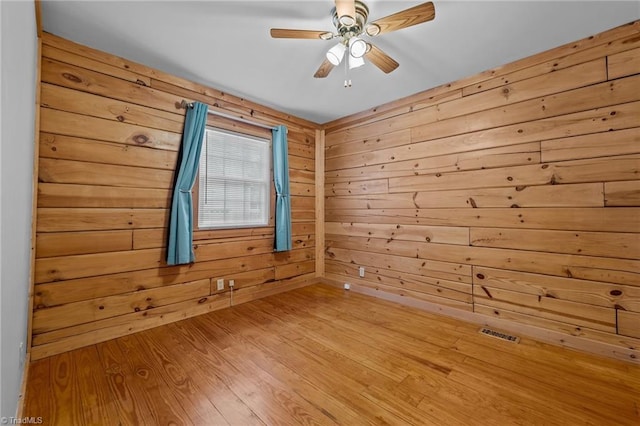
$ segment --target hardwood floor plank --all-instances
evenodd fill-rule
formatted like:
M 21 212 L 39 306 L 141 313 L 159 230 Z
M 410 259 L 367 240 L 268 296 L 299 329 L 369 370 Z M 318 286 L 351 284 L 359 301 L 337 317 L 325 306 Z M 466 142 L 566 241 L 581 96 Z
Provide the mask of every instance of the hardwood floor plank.
M 203 319 L 210 323 L 209 327 L 236 337 L 241 343 L 230 346 L 225 352 L 236 360 L 250 359 L 250 367 L 254 374 L 271 383 L 276 383 L 299 397 L 318 410 L 319 417 L 325 416 L 330 423 L 334 422 L 340 424 L 353 424 L 358 422 L 358 414 L 331 395 L 332 388 L 324 389 L 304 379 L 301 375 L 305 369 L 293 370 L 272 357 L 270 353 L 264 350 L 254 343 L 254 335 L 248 333 L 255 328 L 251 323 L 239 321 L 240 320 L 230 311 L 215 318 L 209 318 Z M 247 362 L 241 361 L 246 368 Z M 296 353 L 289 353 L 290 358 Z
M 87 424 L 99 424 L 104 423 L 115 424 L 119 424 L 122 420 L 114 408 L 114 397 L 108 392 L 109 386 L 105 374 L 96 374 L 95 370 L 95 366 L 100 364 L 100 358 L 95 346 L 81 348 L 74 354 L 74 358 L 78 377 L 78 387 L 79 393 L 82 397 L 82 405 L 84 409 L 84 417 Z
M 329 415 L 341 424 L 369 424 L 375 421 L 375 417 L 386 417 L 395 422 L 399 420 L 371 403 L 359 394 L 368 385 L 362 380 L 354 380 L 349 373 L 355 371 L 359 372 L 358 377 L 367 377 L 366 382 L 393 382 L 377 374 L 364 366 L 324 346 L 319 342 L 306 338 L 301 334 L 296 336 L 294 344 L 278 337 L 282 325 L 278 323 L 278 329 L 265 329 L 255 334 L 255 330 L 259 323 L 254 323 L 242 334 L 271 358 L 295 373 L 301 379 L 319 389 L 322 393 L 339 397 L 339 401 L 349 401 L 348 407 L 344 407 L 343 412 L 329 411 Z M 246 321 L 245 315 L 249 316 L 257 311 L 251 308 L 250 312 L 234 313 L 233 323 Z M 323 404 L 323 413 L 331 405 L 337 405 L 333 400 L 329 404 Z M 287 351 L 282 351 L 285 344 Z M 315 364 L 312 369 L 310 364 Z
M 192 353 L 199 358 L 205 357 L 208 371 L 214 372 L 265 424 L 288 424 L 292 423 L 313 424 L 320 424 L 312 418 L 308 412 L 291 400 L 291 395 L 255 376 L 251 370 L 242 365 L 238 366 L 231 362 L 228 355 L 223 351 L 232 345 L 229 338 L 222 338 L 219 334 L 215 339 L 208 328 L 204 328 L 197 316 L 192 322 L 197 323 L 197 329 L 190 328 L 188 332 L 192 332 L 201 339 L 207 342 L 208 349 L 205 356 L 203 352 Z M 185 328 L 180 331 L 184 332 Z
M 126 336 L 106 343 L 116 345 L 120 348 L 130 371 L 129 378 L 135 385 L 140 387 L 140 393 L 146 400 L 152 412 L 153 419 L 156 424 L 187 425 L 195 423 L 189 415 L 183 408 L 176 398 L 173 390 L 164 385 L 159 377 L 157 369 L 150 362 L 148 356 L 145 355 L 147 348 L 136 344 L 136 339 L 132 336 Z
M 64 353 L 51 360 L 50 373 L 50 382 L 51 398 L 56 402 L 52 406 L 51 414 L 45 417 L 53 424 L 66 425 L 79 424 L 87 424 L 87 420 L 83 406 L 82 401 L 74 357 L 69 353 Z
M 43 359 L 31 362 L 28 373 L 28 383 L 25 394 L 24 403 L 24 412 L 34 416 L 43 416 L 43 421 L 45 415 L 49 415 L 52 411 L 53 399 L 49 397 L 50 379 L 50 358 Z
M 511 392 L 504 386 L 499 386 L 456 371 L 451 374 L 450 382 L 446 387 L 439 390 L 434 397 L 421 403 L 421 409 L 423 405 L 454 406 L 470 418 L 475 420 L 482 419 L 485 423 L 500 424 L 505 418 L 514 419 L 513 424 L 530 425 L 556 425 L 561 426 L 567 424 L 565 418 L 559 419 L 540 413 L 540 403 L 529 395 Z
M 110 393 L 114 398 L 114 404 L 124 424 L 136 424 L 145 425 L 154 423 L 154 418 L 153 411 L 149 404 L 148 399 L 144 392 L 132 379 L 132 373 L 128 365 L 124 356 L 115 341 L 111 340 L 95 346 L 99 353 L 100 365 L 95 367 L 95 372 L 105 374 L 107 378 Z M 53 357 L 54 359 L 61 355 L 58 355 Z
M 530 425 L 605 424 L 636 425 L 640 420 L 640 369 L 634 364 L 598 357 L 522 338 L 518 344 L 491 339 L 478 333 L 478 326 L 375 298 L 322 285 L 313 285 L 198 316 L 33 362 L 30 367 L 24 411 L 25 416 L 42 416 L 45 424 L 64 425 L 184 425 L 267 425 L 284 424 L 337 425 L 478 425 L 497 424 Z
M 277 316 L 273 315 L 273 306 L 265 305 L 264 306 L 242 307 L 246 310 L 236 313 L 260 324 L 261 328 L 265 329 L 278 336 L 282 336 L 281 340 L 286 342 L 287 346 L 293 351 L 301 353 L 304 357 L 299 360 L 297 364 L 288 364 L 297 359 L 289 355 L 289 350 L 284 355 L 279 348 L 271 346 L 273 357 L 279 357 L 285 363 L 300 370 L 304 376 L 312 378 L 314 382 L 335 386 L 334 392 L 338 392 L 347 398 L 353 397 L 372 383 L 376 383 L 382 386 L 390 385 L 396 382 L 358 362 L 351 359 L 342 353 L 324 345 L 318 340 L 307 334 L 303 328 L 292 322 L 287 322 Z M 316 371 L 308 368 L 310 362 L 317 363 L 320 368 Z M 264 342 L 264 336 L 261 336 L 260 341 Z M 273 325 L 269 324 L 270 320 Z
M 584 354 L 572 351 L 562 354 L 558 354 L 554 347 L 526 339 L 517 345 L 511 345 L 492 339 L 487 339 L 478 333 L 464 337 L 456 343 L 452 350 L 481 359 L 488 359 L 487 363 L 494 364 L 500 363 L 500 367 L 550 383 L 560 384 L 560 382 L 568 380 L 575 384 L 579 384 L 584 388 L 573 391 L 578 393 L 591 394 L 585 390 L 594 387 L 604 388 L 605 392 L 618 395 L 619 401 L 624 401 L 625 397 L 630 395 L 640 400 L 640 371 L 637 366 L 625 364 L 621 365 L 630 369 L 612 370 L 607 368 L 605 362 L 593 364 L 592 359 Z M 472 347 L 475 354 L 468 353 Z M 501 357 L 505 356 L 503 363 Z M 619 379 L 624 375 L 624 380 Z
M 343 317 L 339 310 L 325 315 L 321 312 L 317 312 L 315 321 L 319 320 L 323 322 L 331 323 L 334 329 L 338 329 L 345 334 L 345 338 L 354 340 L 377 349 L 392 359 L 402 360 L 402 369 L 408 371 L 420 370 L 426 375 L 431 371 L 446 376 L 450 371 L 451 364 L 445 358 L 438 355 L 441 348 L 449 345 L 444 340 L 441 347 L 426 341 L 420 340 L 385 329 L 383 324 L 373 327 L 360 321 L 355 317 Z M 361 326 L 369 326 L 366 334 L 361 333 Z M 312 320 L 301 325 L 311 324 Z M 269 301 L 274 303 L 277 301 Z
M 173 360 L 180 360 L 180 365 L 184 367 L 185 371 L 194 382 L 201 390 L 200 396 L 209 399 L 221 413 L 229 424 L 255 425 L 265 425 L 222 380 L 215 374 L 215 370 L 208 374 L 202 374 L 202 371 L 209 371 L 212 365 L 194 354 L 194 351 L 204 355 L 208 354 L 207 343 L 198 336 L 188 333 L 189 330 L 180 324 L 171 324 L 171 332 L 167 333 L 160 328 L 150 329 L 149 333 L 153 341 L 160 342 Z
M 464 339 L 460 339 L 456 344 L 455 348 L 476 360 L 482 360 L 489 367 L 498 368 L 506 374 L 510 373 L 518 377 L 526 376 L 532 380 L 539 382 L 544 386 L 560 389 L 564 388 L 567 382 L 571 382 L 571 394 L 579 397 L 580 401 L 600 413 L 610 415 L 620 414 L 626 416 L 631 416 L 635 410 L 624 403 L 626 395 L 638 395 L 636 391 L 630 390 L 624 391 L 616 386 L 607 386 L 592 379 L 584 379 L 568 371 L 561 376 L 557 375 L 558 369 L 543 365 L 532 358 L 508 357 L 502 357 L 500 350 L 495 348 L 496 344 L 491 347 L 473 343 L 467 343 Z M 569 397 L 563 400 L 570 401 Z M 508 342 L 500 345 L 505 346 Z M 598 390 L 594 394 L 594 389 Z
M 198 393 L 191 385 L 188 376 L 181 371 L 180 366 L 167 356 L 162 347 L 158 345 L 143 332 L 133 335 L 117 339 L 130 363 L 134 366 L 136 374 L 144 379 L 145 385 L 152 389 L 152 395 L 158 390 L 158 397 L 169 406 L 175 406 L 180 418 L 190 421 L 187 423 L 200 424 L 211 422 L 217 425 L 227 425 L 228 423 L 215 407 L 206 398 L 202 399 L 197 398 Z M 144 347 L 144 351 L 139 350 Z
M 562 424 L 635 424 L 637 420 L 622 413 L 615 420 L 597 411 L 599 407 L 592 406 L 590 402 L 573 394 L 574 386 L 568 382 L 561 388 L 546 385 L 534 379 L 523 380 L 512 372 L 486 364 L 484 360 L 468 357 L 459 367 L 458 371 L 460 375 L 457 380 L 461 383 L 468 383 L 471 376 L 483 382 L 482 386 L 486 386 L 486 382 L 499 386 L 502 390 L 502 395 L 517 395 L 517 398 L 533 400 L 532 407 L 540 411 L 542 406 L 546 412 L 553 413 L 553 418 L 562 420 Z

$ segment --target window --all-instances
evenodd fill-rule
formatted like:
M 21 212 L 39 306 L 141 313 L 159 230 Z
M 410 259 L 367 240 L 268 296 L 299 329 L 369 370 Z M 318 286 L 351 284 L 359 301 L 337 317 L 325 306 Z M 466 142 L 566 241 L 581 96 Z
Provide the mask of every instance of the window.
M 198 215 L 198 228 L 219 228 L 265 226 L 269 223 L 270 177 L 270 141 L 223 130 L 207 128 L 205 132 L 199 166 Z

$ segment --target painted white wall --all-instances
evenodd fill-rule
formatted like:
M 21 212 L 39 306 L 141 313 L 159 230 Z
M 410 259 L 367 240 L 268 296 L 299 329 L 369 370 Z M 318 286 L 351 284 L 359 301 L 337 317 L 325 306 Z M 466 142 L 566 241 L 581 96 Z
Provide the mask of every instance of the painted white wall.
M 0 417 L 15 417 L 24 364 L 27 327 L 32 203 L 32 182 L 34 151 L 35 90 L 37 59 L 37 41 L 34 3 L 30 1 L 1 1 L 0 2 L 1 67 L 0 112 L 1 119 L 0 156 L 0 305 Z

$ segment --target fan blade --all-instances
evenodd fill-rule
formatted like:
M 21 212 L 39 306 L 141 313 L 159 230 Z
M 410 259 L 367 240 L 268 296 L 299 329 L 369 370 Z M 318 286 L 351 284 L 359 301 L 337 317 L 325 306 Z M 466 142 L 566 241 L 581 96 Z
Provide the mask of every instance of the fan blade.
M 380 49 L 373 45 L 369 43 L 370 49 L 365 55 L 373 64 L 379 68 L 384 72 L 388 74 L 396 69 L 400 64 L 394 60 Z
M 325 59 L 314 75 L 315 78 L 323 78 L 327 77 L 334 67 L 334 65 L 327 59 Z
M 336 9 L 336 13 L 339 21 L 346 25 L 350 26 L 354 24 L 356 16 L 355 4 L 355 0 L 335 0 Z M 344 20 L 348 18 L 343 18 L 344 16 L 351 18 L 351 20 Z
M 435 9 L 432 2 L 427 2 L 377 20 L 369 24 L 366 29 L 368 35 L 373 36 L 398 30 L 412 26 L 432 20 L 435 18 Z
M 332 38 L 332 33 L 325 31 L 302 30 L 288 29 L 284 29 L 272 28 L 270 31 L 271 37 L 276 38 L 282 38 L 305 39 L 322 39 L 323 35 L 326 35 L 324 39 Z

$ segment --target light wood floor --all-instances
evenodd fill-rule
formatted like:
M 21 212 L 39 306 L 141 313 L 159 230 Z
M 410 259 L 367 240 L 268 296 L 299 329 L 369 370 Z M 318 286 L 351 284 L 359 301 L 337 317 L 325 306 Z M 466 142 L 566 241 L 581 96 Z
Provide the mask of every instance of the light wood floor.
M 594 357 L 524 339 L 518 345 L 480 335 L 476 326 L 353 293 L 317 285 L 183 321 L 34 362 L 30 370 L 25 411 L 26 416 L 43 416 L 45 424 L 76 425 L 88 424 L 213 425 L 381 424 L 462 425 L 571 425 L 575 424 L 640 425 L 640 367 L 621 362 Z

